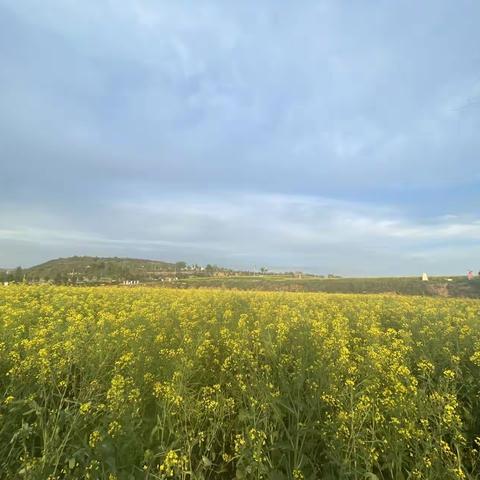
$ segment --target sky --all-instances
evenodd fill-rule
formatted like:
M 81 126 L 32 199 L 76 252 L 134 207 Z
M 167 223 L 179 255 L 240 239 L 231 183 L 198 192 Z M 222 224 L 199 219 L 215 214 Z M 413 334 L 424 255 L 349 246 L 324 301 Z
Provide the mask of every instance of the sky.
M 65 0 L 0 0 L 0 267 L 30 266 L 52 258 L 74 255 L 125 256 L 244 268 L 264 266 L 272 270 L 294 270 L 356 276 L 438 274 L 459 274 L 480 268 L 480 1 L 354 1 L 343 0 L 259 1 Z

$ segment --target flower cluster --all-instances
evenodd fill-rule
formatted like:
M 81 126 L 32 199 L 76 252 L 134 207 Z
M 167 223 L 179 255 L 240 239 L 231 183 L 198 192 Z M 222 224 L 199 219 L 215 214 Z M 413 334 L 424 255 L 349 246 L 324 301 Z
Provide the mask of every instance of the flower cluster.
M 0 290 L 0 470 L 5 478 L 120 479 L 124 478 L 177 479 L 216 478 L 280 478 L 301 480 L 313 478 L 454 479 L 475 478 L 480 470 L 480 433 L 478 426 L 480 379 L 480 301 L 465 299 L 434 299 L 417 297 L 180 290 L 161 288 L 124 289 L 115 287 L 85 288 L 17 285 Z

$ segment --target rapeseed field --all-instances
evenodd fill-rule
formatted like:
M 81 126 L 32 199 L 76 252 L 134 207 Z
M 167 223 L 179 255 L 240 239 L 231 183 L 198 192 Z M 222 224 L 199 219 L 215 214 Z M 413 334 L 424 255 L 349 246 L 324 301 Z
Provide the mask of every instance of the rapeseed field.
M 187 291 L 147 288 L 10 286 L 0 289 L 0 479 L 275 479 L 480 479 L 480 301 L 415 297 L 219 291 Z

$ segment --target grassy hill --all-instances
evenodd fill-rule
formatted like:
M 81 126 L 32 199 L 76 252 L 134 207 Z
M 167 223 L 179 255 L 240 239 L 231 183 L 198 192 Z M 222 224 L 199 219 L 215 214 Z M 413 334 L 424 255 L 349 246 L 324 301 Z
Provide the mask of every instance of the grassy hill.
M 177 264 L 154 260 L 110 257 L 75 256 L 66 258 L 60 258 L 48 261 L 25 270 L 25 277 L 27 281 L 51 280 L 61 283 L 70 282 L 74 283 L 104 281 L 116 282 L 126 280 L 152 281 L 174 272 Z

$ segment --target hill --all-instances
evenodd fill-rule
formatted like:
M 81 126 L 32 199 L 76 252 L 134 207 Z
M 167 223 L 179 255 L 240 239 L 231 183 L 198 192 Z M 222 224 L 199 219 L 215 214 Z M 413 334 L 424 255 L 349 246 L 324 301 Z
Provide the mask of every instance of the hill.
M 72 256 L 72 257 L 54 259 L 24 270 L 25 278 L 28 281 L 52 280 L 58 283 L 84 283 L 101 281 L 106 282 L 117 282 L 126 280 L 153 281 L 175 273 L 176 267 L 184 262 L 175 263 L 153 260 L 113 257 Z

